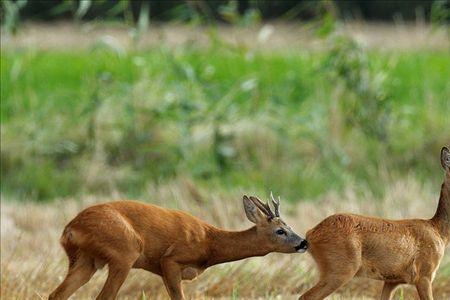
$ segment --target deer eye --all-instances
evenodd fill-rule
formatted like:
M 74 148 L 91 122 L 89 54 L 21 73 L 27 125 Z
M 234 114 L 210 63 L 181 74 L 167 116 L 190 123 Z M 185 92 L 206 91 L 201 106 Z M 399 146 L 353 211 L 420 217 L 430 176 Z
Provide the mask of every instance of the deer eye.
M 286 233 L 286 231 L 282 229 L 278 229 L 276 232 L 277 235 L 285 235 Z

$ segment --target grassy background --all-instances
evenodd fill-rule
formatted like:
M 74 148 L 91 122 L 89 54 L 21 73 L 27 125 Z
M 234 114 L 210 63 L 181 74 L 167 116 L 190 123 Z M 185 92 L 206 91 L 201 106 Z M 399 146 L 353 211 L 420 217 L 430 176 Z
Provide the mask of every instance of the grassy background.
M 316 198 L 331 190 L 342 190 L 346 185 L 354 183 L 381 196 L 386 182 L 412 173 L 420 181 L 439 180 L 438 154 L 441 146 L 449 142 L 450 112 L 450 58 L 447 51 L 417 51 L 391 53 L 365 50 L 347 38 L 330 38 L 328 51 L 267 52 L 231 46 L 216 39 L 208 48 L 189 45 L 172 49 L 162 46 L 143 51 L 124 51 L 100 43 L 85 51 L 55 50 L 39 50 L 1 51 L 1 126 L 2 194 L 19 199 L 51 200 L 56 197 L 117 192 L 125 197 L 141 197 L 149 184 L 160 183 L 179 177 L 188 178 L 200 186 L 227 190 L 238 187 L 254 192 L 267 193 L 269 189 L 294 201 Z

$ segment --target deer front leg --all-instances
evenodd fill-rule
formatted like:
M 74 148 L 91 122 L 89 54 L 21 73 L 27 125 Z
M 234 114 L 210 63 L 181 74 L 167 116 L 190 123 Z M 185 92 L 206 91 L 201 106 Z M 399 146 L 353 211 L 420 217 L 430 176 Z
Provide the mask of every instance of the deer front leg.
M 432 290 L 432 286 L 431 281 L 429 278 L 420 278 L 416 284 L 416 288 L 418 292 L 420 300 L 433 300 Z
M 171 300 L 185 300 L 184 295 L 182 290 L 181 283 L 182 278 L 181 269 L 180 265 L 176 262 L 171 260 L 165 260 L 161 261 L 162 274 L 163 280 L 166 288 Z

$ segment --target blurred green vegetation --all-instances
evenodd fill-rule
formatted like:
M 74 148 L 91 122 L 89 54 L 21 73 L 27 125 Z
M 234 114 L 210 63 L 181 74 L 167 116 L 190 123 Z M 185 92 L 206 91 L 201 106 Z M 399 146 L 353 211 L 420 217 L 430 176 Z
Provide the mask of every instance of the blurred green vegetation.
M 324 52 L 270 53 L 229 46 L 217 40 L 209 47 L 184 46 L 173 50 L 163 46 L 140 52 L 123 52 L 100 46 L 84 51 L 31 50 L 15 51 L 3 50 L 1 54 L 1 150 L 2 194 L 15 198 L 44 200 L 87 193 L 108 194 L 118 191 L 127 197 L 143 197 L 149 184 L 185 178 L 208 190 L 238 188 L 255 191 L 271 190 L 290 199 L 313 199 L 331 190 L 343 190 L 348 183 L 382 194 L 384 184 L 390 180 L 412 175 L 423 181 L 440 181 L 438 153 L 441 146 L 449 143 L 450 113 L 450 58 L 447 52 L 412 52 L 402 53 L 367 52 L 352 41 L 342 38 L 330 39 L 330 50 Z
M 343 1 L 331 0 L 312 1 L 308 0 L 278 1 L 244 0 L 224 0 L 220 1 L 200 0 L 193 1 L 183 0 L 162 1 L 158 0 L 64 0 L 42 1 L 14 0 L 2 0 L 0 7 L 0 21 L 5 32 L 14 34 L 20 29 L 20 22 L 29 20 L 51 22 L 57 20 L 73 20 L 79 23 L 83 21 L 117 22 L 135 26 L 138 31 L 144 28 L 150 22 L 180 22 L 194 24 L 210 25 L 220 23 L 242 26 L 247 26 L 268 20 L 291 21 L 323 22 L 327 25 L 333 25 L 334 20 L 381 20 L 388 22 L 418 21 L 448 26 L 450 19 L 450 7 L 447 0 L 420 0 L 398 1 L 374 0 L 370 1 L 362 0 Z M 329 26 L 328 30 L 333 29 Z
M 324 0 L 320 1 L 302 0 L 279 1 L 243 0 L 199 0 L 195 1 L 179 0 L 164 1 L 158 0 L 64 0 L 42 1 L 14 0 L 4 0 L 0 12 L 4 10 L 6 15 L 11 12 L 11 6 L 17 5 L 20 9 L 16 12 L 23 19 L 46 20 L 63 19 L 74 17 L 78 19 L 82 18 L 90 20 L 97 19 L 124 19 L 137 18 L 143 8 L 148 11 L 152 19 L 162 21 L 175 20 L 190 21 L 201 18 L 207 21 L 216 20 L 226 22 L 234 22 L 235 14 L 257 15 L 264 20 L 278 18 L 285 20 L 309 20 L 318 14 L 318 7 L 326 5 L 332 5 L 342 18 L 356 18 L 391 21 L 395 19 L 414 20 L 418 18 L 430 18 L 434 5 L 446 6 L 445 0 L 419 0 L 399 1 L 377 0 L 368 1 L 364 0 L 341 1 L 337 0 Z

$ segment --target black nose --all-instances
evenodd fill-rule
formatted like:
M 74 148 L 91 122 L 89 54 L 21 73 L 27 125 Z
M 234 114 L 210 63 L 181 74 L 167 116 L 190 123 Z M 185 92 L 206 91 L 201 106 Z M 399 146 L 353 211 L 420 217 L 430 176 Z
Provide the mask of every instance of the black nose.
M 303 239 L 298 246 L 295 247 L 296 252 L 297 251 L 302 249 L 305 250 L 308 248 L 308 244 L 307 240 Z
M 300 246 L 301 249 L 306 249 L 308 248 L 308 244 L 307 240 L 303 239 L 305 240 L 302 240 L 302 241 L 299 246 Z

